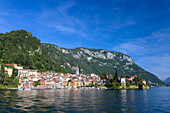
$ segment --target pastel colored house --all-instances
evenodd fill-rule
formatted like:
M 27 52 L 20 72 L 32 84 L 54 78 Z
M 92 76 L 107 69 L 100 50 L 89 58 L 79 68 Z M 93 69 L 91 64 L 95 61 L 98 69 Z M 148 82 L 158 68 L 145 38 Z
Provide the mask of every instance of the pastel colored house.
M 68 86 L 68 82 L 64 81 L 63 84 L 64 88 L 66 86 Z
M 126 78 L 121 78 L 121 84 L 125 86 L 126 84 Z
M 20 85 L 19 83 L 18 88 L 25 87 L 32 87 L 32 82 L 26 77 L 22 78 L 19 78 L 19 81 Z
M 128 78 L 128 80 L 133 81 L 133 79 L 137 77 L 137 75 L 133 75 L 135 76 L 130 76 L 132 77 Z
M 27 69 L 22 69 L 18 70 L 18 76 L 19 78 L 28 77 L 29 75 L 29 70 Z
M 5 67 L 5 70 L 8 75 L 8 77 L 12 77 L 13 70 L 14 69 Z
M 146 85 L 146 80 L 142 80 L 143 84 Z
M 74 86 L 72 87 L 81 87 L 82 86 L 82 82 L 80 81 L 74 81 Z
M 45 85 L 45 87 L 50 87 L 51 82 L 50 81 L 49 79 L 46 79 L 44 83 Z

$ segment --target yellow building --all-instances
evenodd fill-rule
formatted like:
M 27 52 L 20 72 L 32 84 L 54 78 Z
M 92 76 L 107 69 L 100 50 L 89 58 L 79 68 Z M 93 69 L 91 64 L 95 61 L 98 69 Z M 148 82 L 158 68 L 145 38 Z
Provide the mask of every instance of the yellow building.
M 146 80 L 142 80 L 143 84 L 146 85 Z
M 50 87 L 51 85 L 51 81 L 48 79 L 46 79 L 44 85 L 45 83 L 45 87 Z
M 63 82 L 63 86 L 68 86 L 68 82 L 64 81 L 66 82 Z
M 79 87 L 83 85 L 81 81 L 73 81 L 73 87 Z
M 10 68 L 5 67 L 5 71 L 7 72 L 8 76 L 8 77 L 12 77 L 13 70 L 14 69 Z

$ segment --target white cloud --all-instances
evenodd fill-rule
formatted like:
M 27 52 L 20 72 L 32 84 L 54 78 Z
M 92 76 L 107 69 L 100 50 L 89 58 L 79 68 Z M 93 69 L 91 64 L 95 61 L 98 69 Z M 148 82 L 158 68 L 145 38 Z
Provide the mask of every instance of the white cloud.
M 63 2 L 65 3 L 60 3 L 59 5 L 54 8 L 46 8 L 46 6 L 40 15 L 39 18 L 40 19 L 39 23 L 44 24 L 48 27 L 53 28 L 59 33 L 64 34 L 71 34 L 69 33 L 73 34 L 76 34 L 84 38 L 87 38 L 88 40 L 86 33 L 87 35 L 86 30 L 86 24 L 84 24 L 84 22 L 73 16 L 68 13 L 69 10 L 76 5 L 74 2 Z
M 136 43 L 132 43 L 128 42 L 130 43 L 123 43 L 119 45 L 114 47 L 113 50 L 114 50 L 125 53 L 126 54 L 141 54 L 145 51 L 140 51 L 146 49 L 144 48 L 140 45 L 134 44 Z
M 74 28 L 68 27 L 57 25 L 56 24 L 55 29 L 62 32 L 74 33 L 76 30 Z

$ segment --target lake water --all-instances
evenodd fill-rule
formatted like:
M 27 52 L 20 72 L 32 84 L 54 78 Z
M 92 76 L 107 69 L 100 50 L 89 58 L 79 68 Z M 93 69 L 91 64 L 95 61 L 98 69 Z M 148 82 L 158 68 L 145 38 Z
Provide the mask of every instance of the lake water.
M 86 89 L 70 90 L 66 89 L 44 90 L 18 90 L 0 90 L 0 112 L 35 112 L 62 112 L 70 112 L 68 113 L 75 112 L 84 112 L 88 113 L 93 112 L 99 113 L 112 112 L 134 112 L 155 113 L 170 112 L 170 87 L 154 87 L 156 88 L 152 88 L 149 90 L 92 90 Z

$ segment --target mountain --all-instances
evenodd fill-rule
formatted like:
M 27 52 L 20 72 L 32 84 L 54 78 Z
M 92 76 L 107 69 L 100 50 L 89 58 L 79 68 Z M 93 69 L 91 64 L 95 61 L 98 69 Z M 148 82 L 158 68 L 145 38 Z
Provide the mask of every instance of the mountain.
M 105 70 L 107 74 L 111 74 L 117 70 L 118 70 L 120 76 L 123 76 L 127 74 L 131 76 L 136 75 L 138 75 L 144 79 L 149 83 L 152 85 L 164 85 L 165 83 L 163 82 L 157 77 L 153 74 L 146 71 L 140 67 L 136 64 L 134 62 L 131 58 L 131 57 L 119 52 L 114 52 L 102 49 L 97 49 L 79 48 L 71 49 L 61 48 L 55 45 L 50 44 L 40 43 L 40 40 L 38 39 L 30 33 L 24 30 L 18 30 L 14 31 L 8 32 L 4 34 L 0 32 L 0 64 L 3 63 L 15 63 L 20 64 L 24 66 L 24 68 L 34 69 L 38 69 L 39 71 L 43 71 L 50 70 L 58 72 L 62 72 L 67 73 L 65 72 L 75 73 L 75 68 L 78 64 L 80 71 L 80 73 L 88 74 L 93 73 L 95 73 L 99 75 Z
M 134 62 L 131 58 L 131 57 L 119 52 L 114 52 L 102 49 L 97 49 L 79 48 L 71 49 L 61 48 L 55 45 L 42 43 L 42 46 L 48 53 L 53 59 L 55 61 L 62 67 L 66 69 L 68 72 L 75 73 L 75 68 L 78 63 L 80 69 L 80 73 L 88 74 L 91 73 L 95 73 L 99 75 L 104 71 L 108 72 L 107 73 L 107 74 L 111 74 L 117 70 L 118 70 L 120 76 L 130 75 L 128 76 L 138 75 L 152 85 L 164 85 L 165 83 L 161 81 L 158 77 L 151 73 L 143 69 L 136 64 Z
M 170 84 L 170 77 L 169 77 L 165 80 L 164 81 L 164 82 Z
M 4 34 L 1 33 L 0 36 L 0 63 L 16 63 L 25 66 L 25 68 L 34 69 L 39 69 L 39 71 L 54 70 L 60 72 L 66 72 L 65 69 L 61 68 L 51 57 L 52 56 L 48 55 L 47 51 L 42 48 L 41 45 L 40 40 L 33 36 L 32 35 L 31 33 L 27 32 L 24 30 L 18 30 L 14 31 L 8 32 Z

